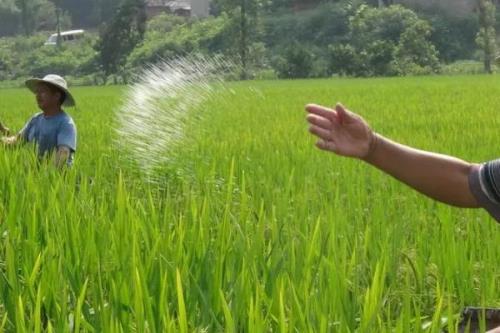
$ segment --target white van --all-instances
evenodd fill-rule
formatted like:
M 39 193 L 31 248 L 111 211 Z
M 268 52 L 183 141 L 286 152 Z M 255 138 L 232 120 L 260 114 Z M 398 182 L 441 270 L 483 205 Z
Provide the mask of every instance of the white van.
M 79 29 L 81 30 L 74 30 L 61 32 L 61 41 L 62 43 L 69 42 L 73 42 L 83 38 L 84 34 L 84 30 Z M 56 45 L 57 43 L 58 33 L 53 33 L 44 44 L 45 45 Z

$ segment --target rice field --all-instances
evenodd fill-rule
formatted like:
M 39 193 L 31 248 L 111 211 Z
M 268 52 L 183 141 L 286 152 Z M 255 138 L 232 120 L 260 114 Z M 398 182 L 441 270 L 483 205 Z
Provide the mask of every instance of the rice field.
M 454 333 L 458 315 L 463 306 L 500 306 L 500 226 L 481 211 L 457 209 L 433 202 L 367 165 L 314 149 L 314 140 L 307 131 L 303 106 L 310 102 L 331 105 L 338 101 L 364 116 L 377 132 L 402 143 L 479 162 L 499 157 L 500 101 L 500 76 L 352 79 L 228 83 L 226 92 L 214 95 L 189 113 L 199 121 L 187 123 L 185 138 L 161 170 L 161 182 L 148 182 L 117 146 L 116 113 L 128 92 L 124 87 L 85 87 L 72 89 L 80 107 L 69 111 L 78 126 L 78 148 L 74 167 L 63 175 L 49 165 L 38 165 L 31 147 L 0 149 L 0 327 L 3 332 L 410 332 L 440 332 L 443 326 Z M 25 89 L 4 89 L 0 91 L 0 120 L 18 130 L 36 109 L 33 96 Z

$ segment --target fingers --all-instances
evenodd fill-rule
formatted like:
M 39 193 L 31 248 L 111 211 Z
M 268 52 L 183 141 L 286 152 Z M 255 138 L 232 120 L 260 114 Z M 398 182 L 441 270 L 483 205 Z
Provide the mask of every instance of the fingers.
M 335 132 L 339 131 L 342 126 L 342 122 L 339 116 L 340 112 L 345 120 L 351 117 L 348 111 L 340 104 L 337 105 L 335 110 L 314 104 L 306 105 L 306 110 L 309 114 L 306 118 L 310 125 L 309 131 L 314 135 L 318 137 L 319 139 L 316 144 L 319 149 L 333 152 L 337 152 L 337 147 L 334 140 L 335 138 Z
M 316 114 L 309 114 L 308 116 L 307 114 L 306 120 L 312 125 L 313 125 L 326 129 L 331 129 L 332 127 L 332 123 L 329 119 L 315 115 Z
M 352 117 L 351 114 L 342 104 L 338 103 L 337 102 L 335 109 L 337 113 L 338 121 L 342 124 L 349 121 Z
M 316 145 L 319 149 L 329 151 L 336 152 L 337 147 L 333 141 L 319 140 L 318 140 L 316 144 Z
M 350 111 L 341 104 L 337 102 L 335 109 L 337 113 L 338 122 L 341 124 L 357 122 L 361 120 L 362 118 L 358 115 Z
M 336 121 L 337 116 L 337 112 L 334 110 L 319 105 L 313 104 L 307 104 L 305 108 L 307 112 L 311 113 L 309 114 L 314 114 L 321 117 L 325 118 L 331 121 Z
M 331 131 L 320 127 L 315 125 L 311 125 L 309 129 L 310 132 L 315 135 L 321 139 L 328 141 L 332 140 L 332 133 Z

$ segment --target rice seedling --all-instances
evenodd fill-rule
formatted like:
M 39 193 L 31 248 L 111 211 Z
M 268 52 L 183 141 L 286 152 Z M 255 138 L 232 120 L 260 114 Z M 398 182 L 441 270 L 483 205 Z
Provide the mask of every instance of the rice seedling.
M 122 106 L 128 90 L 123 87 L 74 88 L 79 110 L 70 110 L 78 127 L 78 148 L 74 167 L 63 175 L 48 165 L 38 165 L 31 147 L 0 150 L 0 330 L 7 332 L 207 332 L 440 332 L 443 325 L 454 332 L 458 314 L 465 305 L 500 307 L 499 226 L 482 211 L 456 209 L 429 200 L 373 169 L 352 160 L 341 159 L 316 150 L 305 126 L 303 106 L 309 102 L 332 104 L 338 101 L 364 115 L 376 130 L 389 137 L 425 149 L 451 154 L 477 162 L 499 157 L 494 145 L 499 136 L 500 82 L 496 76 L 351 80 L 347 79 L 229 83 L 222 103 L 214 93 L 191 111 L 203 110 L 205 116 L 198 121 L 185 123 L 184 132 L 187 138 L 175 146 L 175 153 L 154 167 L 163 176 L 161 182 L 145 182 L 131 165 L 123 164 L 123 151 L 117 147 L 115 110 Z M 0 90 L 0 118 L 12 128 L 20 128 L 35 108 L 28 90 Z

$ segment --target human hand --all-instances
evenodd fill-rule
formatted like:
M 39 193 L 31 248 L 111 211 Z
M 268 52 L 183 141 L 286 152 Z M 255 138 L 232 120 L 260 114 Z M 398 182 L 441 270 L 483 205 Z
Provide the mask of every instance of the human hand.
M 17 143 L 17 137 L 15 136 L 10 136 L 12 137 L 3 136 L 5 137 L 1 137 L 0 140 L 3 144 L 8 146 L 13 145 Z
M 498 327 L 493 329 L 486 332 L 487 333 L 500 333 L 500 326 Z
M 316 144 L 319 149 L 330 151 L 342 156 L 353 157 L 362 159 L 366 159 L 374 150 L 377 142 L 377 136 L 362 117 L 349 111 L 341 104 L 337 104 L 334 110 L 318 105 L 310 104 L 305 107 L 308 114 L 306 119 L 310 124 L 310 132 L 319 138 Z
M 10 133 L 10 129 L 5 126 L 1 121 L 0 123 L 0 132 L 4 135 L 9 135 Z

